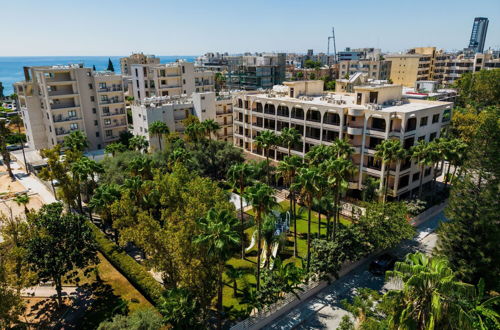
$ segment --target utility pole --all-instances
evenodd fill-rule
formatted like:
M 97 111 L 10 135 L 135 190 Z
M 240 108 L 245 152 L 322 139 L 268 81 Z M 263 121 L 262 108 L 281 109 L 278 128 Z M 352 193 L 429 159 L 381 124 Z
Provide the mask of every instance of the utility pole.
M 334 41 L 333 42 L 334 56 L 334 65 L 337 61 L 336 60 L 336 47 L 335 36 L 334 27 L 332 27 L 332 36 L 329 36 L 328 39 L 327 51 L 327 55 L 330 55 L 330 40 Z

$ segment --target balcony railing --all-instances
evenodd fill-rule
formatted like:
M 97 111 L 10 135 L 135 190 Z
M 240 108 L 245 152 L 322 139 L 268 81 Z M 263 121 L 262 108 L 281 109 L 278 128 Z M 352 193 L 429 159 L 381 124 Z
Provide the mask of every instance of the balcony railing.
M 120 86 L 116 86 L 118 87 L 107 87 L 99 88 L 98 92 L 110 92 L 119 91 L 123 91 L 123 88 Z
M 71 102 L 71 104 L 51 104 L 51 106 L 50 106 L 52 110 L 56 110 L 70 108 L 74 108 L 79 106 Z
M 115 99 L 105 99 L 107 100 L 102 100 L 101 99 L 100 104 L 110 104 L 119 103 L 123 103 L 123 100 Z
M 73 121 L 81 120 L 83 118 L 75 117 L 77 116 L 74 116 L 70 117 L 54 117 L 53 121 L 56 123 L 62 122 Z
M 57 136 L 69 134 L 73 131 L 76 131 L 80 129 L 57 129 L 55 130 L 56 136 Z
M 110 124 L 106 125 L 105 123 L 104 127 L 107 128 L 111 128 L 123 126 L 125 126 L 128 124 L 124 121 L 120 122 L 114 122 Z
M 125 111 L 123 110 L 119 111 L 111 112 L 105 112 L 101 115 L 104 117 L 119 115 L 124 115 L 125 113 Z

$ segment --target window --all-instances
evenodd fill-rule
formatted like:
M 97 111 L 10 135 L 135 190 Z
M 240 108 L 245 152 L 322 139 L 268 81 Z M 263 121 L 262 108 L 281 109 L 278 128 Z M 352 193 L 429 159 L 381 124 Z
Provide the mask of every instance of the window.
M 94 120 L 94 125 L 97 126 L 98 126 L 98 121 L 96 120 Z
M 100 133 L 99 132 L 95 132 L 95 136 L 98 137 L 100 136 Z
M 71 123 L 70 125 L 70 129 L 73 130 L 77 130 L 78 128 L 78 124 L 76 123 Z
M 186 80 L 184 78 L 183 80 L 183 84 L 186 84 Z
M 68 111 L 68 117 L 76 117 L 76 112 L 75 110 L 72 110 Z
M 88 84 L 90 90 L 91 89 L 92 90 L 93 89 L 93 85 L 92 84 Z
M 412 181 L 414 182 L 419 180 L 420 173 L 418 172 L 416 173 L 414 173 L 412 177 Z
M 112 135 L 112 130 L 106 130 L 105 133 L 106 137 L 111 137 Z
M 433 133 L 431 133 L 429 138 L 429 142 L 433 141 L 436 137 L 437 135 L 437 133 L 435 132 Z
M 106 95 L 101 95 L 101 102 L 105 102 L 108 101 L 108 96 Z
M 95 114 L 96 114 L 97 110 L 96 112 L 96 108 L 92 108 L 92 113 Z
M 182 66 L 182 73 L 185 74 L 185 66 Z
M 433 123 L 438 123 L 439 121 L 439 119 L 440 115 L 438 114 L 434 114 L 432 118 L 432 123 L 435 124 Z
M 135 76 L 138 77 L 138 70 L 139 69 L 135 68 Z M 137 82 L 138 84 L 138 81 Z
M 418 141 L 422 141 L 425 140 L 425 135 L 423 136 L 418 137 Z
M 95 97 L 94 96 L 90 96 L 90 100 L 91 102 L 95 102 Z
M 111 123 L 111 119 L 105 119 L 104 122 L 105 125 L 110 125 Z
M 105 82 L 101 82 L 100 84 L 99 82 L 99 89 L 106 89 L 106 83 Z
M 420 127 L 425 126 L 426 126 L 428 121 L 428 117 L 422 117 L 420 120 Z

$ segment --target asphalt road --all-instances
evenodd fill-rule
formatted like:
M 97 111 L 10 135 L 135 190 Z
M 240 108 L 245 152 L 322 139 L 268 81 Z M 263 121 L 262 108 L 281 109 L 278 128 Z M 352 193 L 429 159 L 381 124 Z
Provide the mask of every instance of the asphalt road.
M 387 290 L 387 285 L 384 280 L 384 276 L 374 276 L 368 270 L 369 262 L 361 265 L 340 279 L 336 281 L 314 296 L 304 301 L 288 313 L 274 321 L 272 324 L 268 325 L 265 329 L 336 329 L 343 316 L 349 312 L 342 309 L 341 302 L 344 299 L 350 299 L 355 293 L 355 289 L 365 287 L 381 291 Z M 437 235 L 433 232 L 438 226 L 439 222 L 445 220 L 443 212 L 441 212 L 424 223 L 417 228 L 417 234 L 414 240 L 406 241 L 392 251 L 393 254 L 401 258 L 408 253 L 418 251 L 430 253 L 435 246 L 437 241 Z

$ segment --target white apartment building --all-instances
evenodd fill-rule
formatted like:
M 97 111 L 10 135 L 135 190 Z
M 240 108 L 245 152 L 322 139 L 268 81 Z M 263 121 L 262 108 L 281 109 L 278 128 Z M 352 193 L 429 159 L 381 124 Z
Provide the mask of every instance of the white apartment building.
M 127 130 L 127 121 L 124 102 L 122 76 L 109 72 L 97 72 L 89 68 L 84 68 L 82 64 L 74 64 L 63 66 L 48 66 L 24 67 L 25 80 L 14 84 L 15 90 L 19 98 L 20 109 L 25 123 L 28 143 L 31 148 L 38 150 L 51 147 L 64 141 L 65 137 L 72 131 L 79 130 L 86 134 L 89 143 L 88 150 L 103 149 L 107 144 L 118 140 L 120 133 Z
M 169 96 L 179 96 L 183 95 L 188 96 L 195 92 L 201 93 L 204 92 L 214 91 L 214 72 L 195 68 L 194 63 L 183 61 L 166 64 L 135 64 L 131 65 L 132 84 L 133 98 L 140 101 L 143 98 Z
M 448 126 L 451 115 L 452 103 L 447 102 L 420 100 L 409 100 L 402 98 L 402 86 L 380 83 L 361 86 L 354 86 L 354 93 L 324 93 L 322 81 L 300 81 L 296 82 L 285 82 L 283 86 L 276 86 L 271 91 L 240 94 L 234 98 L 234 144 L 255 155 L 264 156 L 262 151 L 255 146 L 254 139 L 262 130 L 272 130 L 278 134 L 284 127 L 293 127 L 299 131 L 302 137 L 301 142 L 293 147 L 292 153 L 303 157 L 313 146 L 321 144 L 329 145 L 336 139 L 348 139 L 355 151 L 352 159 L 358 170 L 350 180 L 349 189 L 361 190 L 368 175 L 379 179 L 381 175 L 381 163 L 374 158 L 376 145 L 387 139 L 399 139 L 404 147 L 408 149 L 422 139 L 429 141 L 439 137 L 444 127 Z M 395 197 L 406 196 L 419 185 L 419 168 L 415 163 L 408 159 L 396 164 L 392 164 L 389 173 L 389 196 Z M 272 160 L 281 160 L 287 153 L 287 148 L 280 146 L 269 153 Z M 429 167 L 425 169 L 423 182 L 427 183 L 433 179 L 433 169 Z
M 338 66 L 339 68 L 339 78 L 344 78 L 348 76 L 350 77 L 359 72 L 367 74 L 368 78 L 378 80 L 385 80 L 389 79 L 391 67 L 391 62 L 383 60 L 349 60 L 347 61 L 340 61 Z
M 155 56 L 156 55 L 146 55 L 142 53 L 134 53 L 127 57 L 121 58 L 120 59 L 121 74 L 124 76 L 130 76 L 131 74 L 131 66 L 134 64 L 160 64 L 160 58 Z
M 170 97 L 153 97 L 134 102 L 131 107 L 134 126 L 132 134 L 145 136 L 149 140 L 150 144 L 154 149 L 159 147 L 157 139 L 149 137 L 148 126 L 155 121 L 160 121 L 166 123 L 169 128 L 170 132 L 176 132 L 182 134 L 185 128 L 182 121 L 192 115 L 197 117 L 201 121 L 213 119 L 221 126 L 216 135 L 218 139 L 232 143 L 233 127 L 233 106 L 232 95 L 228 94 L 222 94 L 218 95 L 214 92 L 205 92 L 203 93 L 194 93 L 189 97 L 174 96 Z

